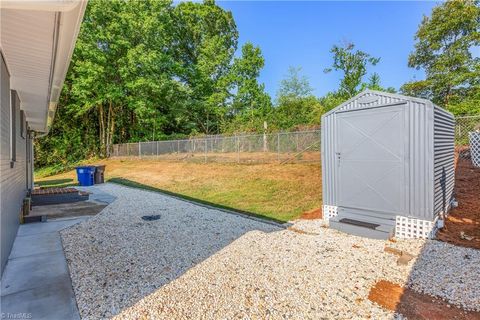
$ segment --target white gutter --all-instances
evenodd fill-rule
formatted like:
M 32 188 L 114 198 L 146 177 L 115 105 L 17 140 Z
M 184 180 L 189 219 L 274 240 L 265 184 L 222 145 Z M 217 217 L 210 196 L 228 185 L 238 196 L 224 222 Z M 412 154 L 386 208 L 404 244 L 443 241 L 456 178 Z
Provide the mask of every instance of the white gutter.
M 39 0 L 35 1 L 29 0 L 1 0 L 1 7 L 7 9 L 27 10 L 44 11 L 49 11 L 60 12 L 73 10 L 79 3 L 81 1 L 75 0 Z
M 46 111 L 46 116 L 45 131 L 41 134 L 36 137 L 42 137 L 47 135 L 51 126 L 56 111 L 56 107 L 58 100 L 59 96 L 58 89 L 53 96 L 52 94 L 53 86 L 52 86 L 54 75 L 54 68 L 56 60 L 57 51 L 58 45 L 58 36 L 60 25 L 61 13 L 56 11 L 55 16 L 55 23 L 53 35 L 52 47 L 52 51 L 51 66 L 49 80 L 48 97 L 47 99 L 48 103 L 48 107 Z M 55 94 L 57 97 L 57 102 L 52 102 L 52 97 L 55 98 Z
M 69 11 L 63 10 L 55 14 L 55 25 L 54 34 L 50 75 L 48 99 L 48 108 L 46 112 L 46 122 L 45 127 L 42 133 L 36 135 L 36 137 L 42 137 L 48 134 L 54 118 L 58 102 L 73 53 L 87 3 L 87 1 L 64 1 L 70 3 L 69 7 L 57 5 L 56 8 L 69 8 Z M 75 23 L 67 30 L 67 26 L 64 22 L 69 20 L 66 18 L 76 18 Z M 69 17 L 69 15 L 75 14 L 71 11 L 78 11 L 77 17 Z M 59 2 L 57 1 L 44 1 L 47 2 Z M 61 59 L 57 58 L 61 55 Z

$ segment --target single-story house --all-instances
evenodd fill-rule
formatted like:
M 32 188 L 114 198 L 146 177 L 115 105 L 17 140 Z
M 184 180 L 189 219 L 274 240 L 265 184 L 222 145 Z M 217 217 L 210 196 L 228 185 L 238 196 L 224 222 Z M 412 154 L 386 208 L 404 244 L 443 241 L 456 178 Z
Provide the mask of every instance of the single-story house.
M 48 133 L 54 117 L 56 108 L 78 35 L 86 6 L 86 1 L 70 0 L 8 1 L 2 0 L 0 4 L 0 68 L 1 86 L 0 101 L 1 105 L 0 120 L 0 158 L 1 250 L 0 274 L 2 274 L 16 235 L 22 213 L 24 199 L 33 187 L 33 139 Z

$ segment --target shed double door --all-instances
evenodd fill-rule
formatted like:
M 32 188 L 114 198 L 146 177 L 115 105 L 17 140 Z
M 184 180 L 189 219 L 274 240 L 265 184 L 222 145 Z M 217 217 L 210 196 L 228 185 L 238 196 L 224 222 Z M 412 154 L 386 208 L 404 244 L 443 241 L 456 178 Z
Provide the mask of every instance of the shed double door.
M 337 114 L 337 138 L 336 151 L 338 174 L 338 199 L 339 207 L 373 211 L 390 217 L 406 211 L 406 198 L 405 175 L 408 138 L 405 123 L 405 105 L 395 106 L 376 107 L 369 109 L 342 112 Z

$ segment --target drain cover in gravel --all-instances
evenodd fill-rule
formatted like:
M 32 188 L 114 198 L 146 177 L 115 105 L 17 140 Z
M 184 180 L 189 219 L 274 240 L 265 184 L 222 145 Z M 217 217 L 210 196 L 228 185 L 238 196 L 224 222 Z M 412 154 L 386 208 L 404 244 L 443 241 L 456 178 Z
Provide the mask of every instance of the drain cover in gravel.
M 160 215 L 145 215 L 147 216 L 142 216 L 141 218 L 146 221 L 152 221 L 160 219 Z

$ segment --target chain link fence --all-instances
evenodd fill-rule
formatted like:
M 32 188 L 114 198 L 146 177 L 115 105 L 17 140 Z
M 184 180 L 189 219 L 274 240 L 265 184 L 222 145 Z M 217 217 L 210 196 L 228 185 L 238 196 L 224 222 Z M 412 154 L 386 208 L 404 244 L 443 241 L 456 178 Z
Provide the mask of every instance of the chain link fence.
M 247 134 L 231 136 L 216 135 L 180 140 L 155 141 L 118 144 L 113 145 L 111 156 L 125 158 L 131 157 L 146 158 L 154 158 L 164 160 L 203 162 L 248 163 L 288 163 L 311 162 L 320 162 L 321 158 L 320 151 L 320 130 L 313 130 L 309 131 L 283 132 L 269 134 Z M 456 117 L 455 140 L 456 149 L 461 157 L 469 157 L 469 133 L 475 130 L 480 124 L 480 115 Z
M 112 157 L 126 157 L 155 158 L 165 160 L 179 160 L 197 162 L 267 163 L 277 162 L 281 163 L 320 162 L 320 130 L 312 130 L 310 131 L 282 132 L 271 134 L 249 134 L 230 136 L 218 135 L 180 140 L 155 141 L 119 144 L 113 144 Z
M 465 158 L 471 158 L 469 135 L 469 133 L 476 130 L 480 130 L 480 115 L 476 115 L 472 116 L 465 116 L 456 118 L 455 136 L 455 141 L 456 151 L 460 157 Z

